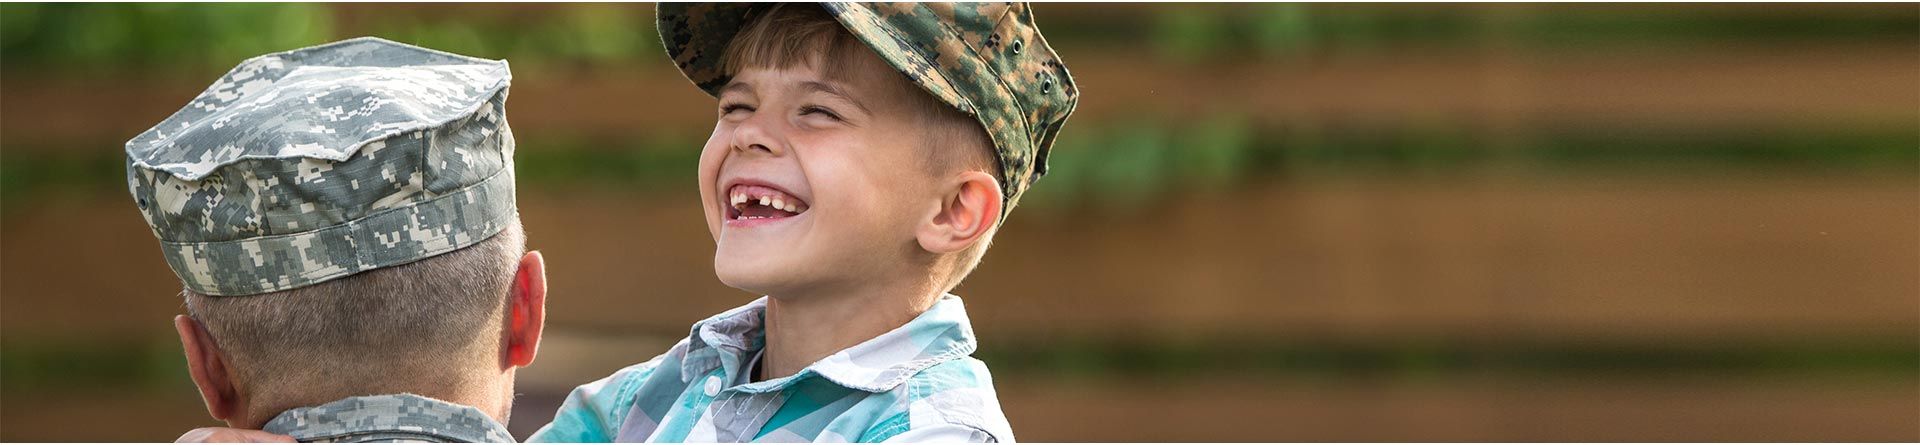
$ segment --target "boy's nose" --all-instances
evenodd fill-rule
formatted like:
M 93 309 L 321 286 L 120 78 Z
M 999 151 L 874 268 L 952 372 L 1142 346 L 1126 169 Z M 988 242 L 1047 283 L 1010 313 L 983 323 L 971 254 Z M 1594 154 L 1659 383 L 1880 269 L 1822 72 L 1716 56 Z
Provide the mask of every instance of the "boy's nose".
M 784 152 L 778 138 L 777 130 L 772 129 L 773 125 L 764 121 L 768 116 L 755 116 L 740 123 L 735 129 L 731 143 L 731 147 L 737 152 L 747 153 L 754 152 L 777 155 Z

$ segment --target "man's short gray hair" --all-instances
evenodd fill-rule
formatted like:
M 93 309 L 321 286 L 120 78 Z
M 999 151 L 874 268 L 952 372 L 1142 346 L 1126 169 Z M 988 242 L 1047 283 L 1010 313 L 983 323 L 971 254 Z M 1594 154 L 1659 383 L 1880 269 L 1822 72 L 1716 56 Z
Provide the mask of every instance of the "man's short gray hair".
M 517 219 L 497 235 L 471 246 L 404 265 L 382 268 L 299 288 L 249 296 L 210 297 L 188 290 L 183 292 L 188 313 L 205 326 L 228 360 L 230 370 L 255 399 L 315 403 L 307 399 L 342 394 L 426 393 L 457 390 L 473 376 L 476 364 L 496 362 L 508 295 L 524 249 L 524 231 Z

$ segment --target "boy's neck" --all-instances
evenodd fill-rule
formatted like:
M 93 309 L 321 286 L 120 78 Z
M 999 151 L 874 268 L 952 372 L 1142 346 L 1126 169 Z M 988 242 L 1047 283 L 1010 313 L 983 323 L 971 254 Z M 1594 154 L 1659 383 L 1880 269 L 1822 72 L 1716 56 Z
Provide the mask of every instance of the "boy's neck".
M 911 283 L 903 286 L 881 286 L 861 291 L 799 297 L 769 296 L 765 316 L 765 348 L 755 382 L 794 375 L 814 362 L 903 326 L 932 306 L 943 293 L 928 283 Z

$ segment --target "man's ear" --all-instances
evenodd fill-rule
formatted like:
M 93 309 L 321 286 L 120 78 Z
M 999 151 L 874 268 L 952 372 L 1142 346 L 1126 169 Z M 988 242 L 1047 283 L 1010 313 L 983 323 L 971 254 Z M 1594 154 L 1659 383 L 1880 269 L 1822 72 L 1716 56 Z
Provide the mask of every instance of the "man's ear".
M 544 305 L 547 289 L 543 257 L 538 251 L 530 251 L 521 258 L 509 292 L 508 312 L 503 329 L 503 369 L 528 366 L 535 358 L 544 323 Z
M 224 420 L 232 419 L 241 407 L 239 396 L 223 354 L 209 333 L 194 319 L 186 315 L 176 315 L 174 325 L 182 343 L 190 374 L 201 395 L 210 415 L 215 419 Z
M 921 224 L 916 232 L 917 241 L 925 250 L 937 254 L 955 253 L 965 249 L 985 236 L 997 221 L 1003 204 L 1000 186 L 991 175 L 980 171 L 967 171 L 959 174 L 950 182 L 939 206 L 930 217 Z

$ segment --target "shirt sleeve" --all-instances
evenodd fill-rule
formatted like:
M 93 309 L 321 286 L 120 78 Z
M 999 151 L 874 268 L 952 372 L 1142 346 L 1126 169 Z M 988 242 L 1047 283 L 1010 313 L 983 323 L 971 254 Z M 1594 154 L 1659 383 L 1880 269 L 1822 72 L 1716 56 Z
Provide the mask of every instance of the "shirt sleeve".
M 996 443 L 1000 441 L 982 429 L 956 424 L 940 424 L 913 428 L 885 439 L 882 443 Z
M 640 385 L 654 370 L 661 359 L 657 358 L 648 362 L 624 368 L 605 378 L 579 386 L 571 392 L 556 413 L 552 421 L 527 438 L 527 442 L 608 443 L 616 437 L 622 420 L 630 410 Z

